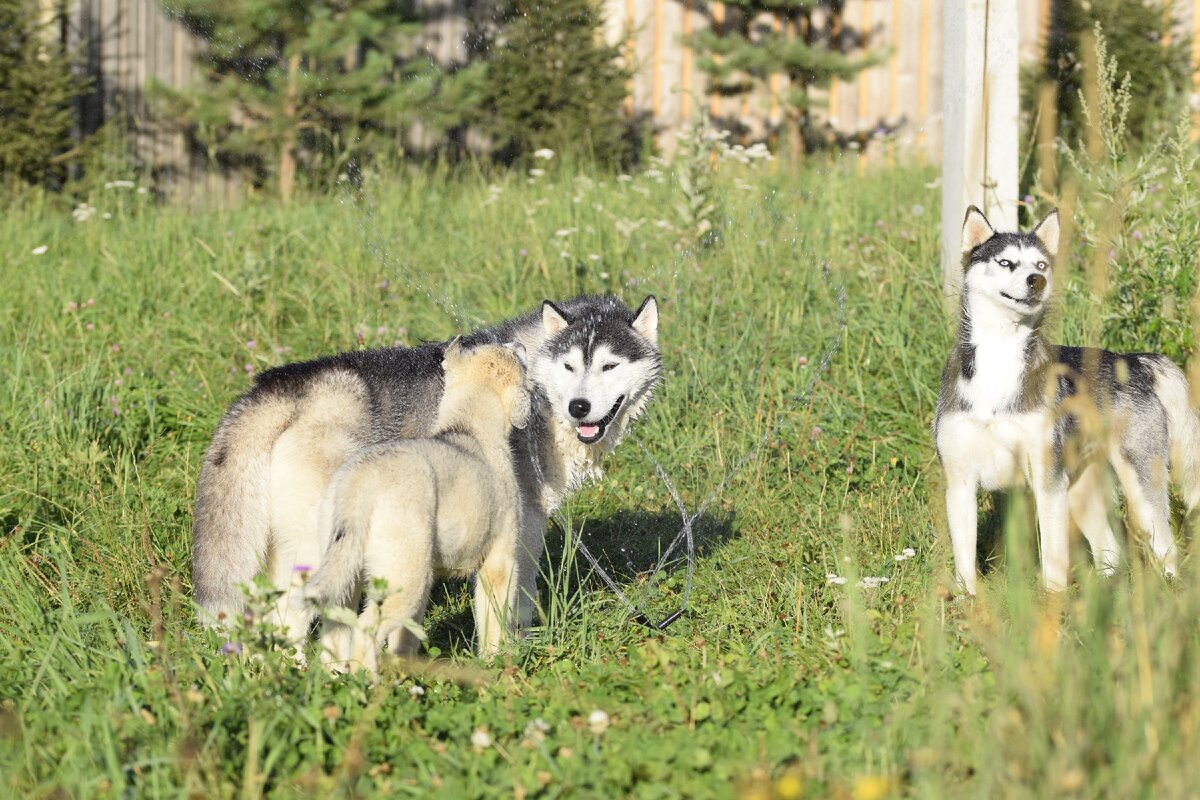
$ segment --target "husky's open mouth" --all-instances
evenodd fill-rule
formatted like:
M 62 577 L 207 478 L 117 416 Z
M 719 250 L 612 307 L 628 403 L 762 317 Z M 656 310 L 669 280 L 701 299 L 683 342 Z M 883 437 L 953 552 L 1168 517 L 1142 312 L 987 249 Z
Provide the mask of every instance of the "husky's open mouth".
M 1033 296 L 1034 297 L 1016 298 L 1011 296 L 1004 292 L 1000 292 L 1001 296 L 1013 302 L 1032 307 L 1040 301 L 1040 298 Z
M 591 444 L 597 442 L 604 436 L 607 427 L 613 420 L 625 400 L 625 396 L 621 395 L 606 415 L 600 420 L 596 422 L 579 424 L 576 429 L 578 438 L 583 444 Z

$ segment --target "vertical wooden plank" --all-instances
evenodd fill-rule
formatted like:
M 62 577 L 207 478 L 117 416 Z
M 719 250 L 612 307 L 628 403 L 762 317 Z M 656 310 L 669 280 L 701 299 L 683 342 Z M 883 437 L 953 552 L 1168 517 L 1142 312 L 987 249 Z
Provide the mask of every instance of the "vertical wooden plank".
M 625 109 L 628 116 L 632 117 L 635 109 L 634 88 L 634 71 L 637 67 L 635 57 L 636 53 L 635 30 L 636 23 L 635 4 L 634 0 L 625 0 L 625 62 L 630 74 L 626 82 L 626 90 Z
M 829 97 L 828 104 L 831 124 L 836 128 L 839 124 L 840 85 L 840 80 L 834 77 L 829 86 Z M 832 16 L 830 46 L 840 52 L 842 51 L 841 43 L 842 39 L 842 7 L 832 9 Z
M 1193 0 L 1191 8 L 1191 59 L 1190 63 L 1192 72 L 1192 91 L 1194 96 L 1200 94 L 1200 0 Z M 1191 137 L 1193 141 L 1200 139 L 1200 108 L 1193 102 Z
M 678 125 L 684 127 L 689 125 L 691 113 L 692 65 L 692 55 L 691 38 L 693 34 L 692 13 L 692 0 L 683 0 L 682 38 L 681 43 L 681 86 L 680 105 Z
M 873 123 L 868 114 L 869 90 L 872 76 L 876 69 L 861 70 L 855 77 L 857 92 L 855 132 L 861 131 Z M 871 8 L 872 0 L 860 0 L 861 4 L 860 15 L 860 35 L 866 49 L 870 50 L 870 34 L 872 21 Z M 868 149 L 865 147 L 858 152 L 857 166 L 860 173 L 865 169 Z
M 725 18 L 725 4 L 719 0 L 715 0 L 710 5 L 710 10 L 712 21 L 712 30 L 715 35 L 723 35 Z M 710 92 L 709 113 L 712 118 L 719 118 L 722 113 L 722 99 L 716 90 Z M 719 55 L 713 58 L 719 63 Z
M 889 40 L 893 49 L 889 59 L 889 71 L 886 118 L 889 125 L 894 124 L 898 116 L 900 59 L 904 44 L 900 37 L 901 21 L 900 13 L 901 5 L 901 0 L 891 0 L 891 16 Z
M 172 23 L 172 64 L 171 87 L 180 90 L 184 85 L 184 36 L 182 28 L 176 21 Z M 183 184 L 189 170 L 186 161 L 186 147 L 183 132 L 175 132 L 172 136 L 172 164 L 177 187 Z
M 917 107 L 917 121 L 918 127 L 917 144 L 920 149 L 926 145 L 928 137 L 929 105 L 930 63 L 930 0 L 920 0 L 918 31 L 918 51 L 917 84 L 918 88 Z
M 655 0 L 653 26 L 654 34 L 652 60 L 652 74 L 651 109 L 652 117 L 655 127 L 659 124 L 662 111 L 662 68 L 664 35 L 665 0 Z
M 782 75 L 773 72 L 768 78 L 768 87 L 769 99 L 766 126 L 768 130 L 777 123 L 780 110 L 779 94 Z M 771 17 L 771 32 L 779 36 L 782 32 L 782 20 L 779 12 L 772 12 Z

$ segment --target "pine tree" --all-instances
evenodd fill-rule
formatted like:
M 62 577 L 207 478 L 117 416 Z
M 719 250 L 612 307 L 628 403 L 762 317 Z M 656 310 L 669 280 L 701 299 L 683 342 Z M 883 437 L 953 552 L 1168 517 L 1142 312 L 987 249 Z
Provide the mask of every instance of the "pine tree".
M 1108 52 L 1119 64 L 1118 84 L 1129 73 L 1133 92 L 1126 129 L 1136 141 L 1146 138 L 1154 121 L 1174 122 L 1174 115 L 1166 108 L 1173 100 L 1176 104 L 1186 101 L 1191 72 L 1189 66 L 1190 40 L 1171 28 L 1175 24 L 1160 0 L 1057 0 L 1051 4 L 1050 24 L 1038 81 L 1026 81 L 1030 88 L 1048 82 L 1056 87 L 1060 137 L 1074 145 L 1083 137 L 1083 121 L 1079 92 L 1084 89 L 1085 77 L 1093 66 L 1087 64 L 1087 40 L 1098 22 L 1108 45 Z M 1033 94 L 1026 92 L 1026 107 L 1031 108 L 1034 102 Z
M 816 126 L 812 112 L 817 105 L 811 91 L 828 87 L 834 79 L 848 80 L 877 61 L 876 57 L 869 55 L 852 58 L 841 52 L 842 31 L 839 22 L 842 0 L 726 0 L 725 6 L 738 10 L 741 24 L 736 26 L 724 25 L 720 31 L 704 30 L 693 37 L 693 45 L 706 56 L 699 62 L 701 68 L 712 76 L 716 90 L 724 94 L 744 94 L 766 85 L 773 75 L 787 76 L 791 90 L 780 99 L 793 148 L 812 151 L 829 143 L 829 137 Z M 828 32 L 814 24 L 814 13 L 824 9 Z M 776 23 L 766 28 L 756 23 L 767 14 Z
M 84 90 L 86 83 L 73 70 L 72 58 L 55 41 L 53 22 L 41 18 L 42 5 L 34 0 L 0 0 L 0 180 L 34 184 L 59 184 L 65 176 L 65 163 L 75 150 L 72 139 L 73 122 L 72 102 Z
M 165 5 L 209 44 L 199 58 L 206 72 L 206 82 L 190 90 L 178 91 L 156 87 L 168 114 L 182 123 L 213 158 L 250 166 L 262 181 L 273 175 L 285 202 L 294 192 L 298 164 L 318 180 L 331 180 L 349 162 L 393 145 L 398 129 L 416 119 L 423 104 L 435 96 L 446 76 L 425 59 L 407 59 L 417 18 L 411 2 L 392 0 L 244 0 L 171 0 Z
M 579 153 L 605 165 L 619 163 L 629 157 L 630 146 L 625 135 L 629 126 L 621 111 L 628 74 L 619 62 L 619 50 L 604 43 L 601 33 L 602 17 L 596 0 L 502 0 L 498 7 L 500 26 L 483 86 L 483 127 L 494 136 L 501 155 L 509 160 L 523 158 L 540 148 Z

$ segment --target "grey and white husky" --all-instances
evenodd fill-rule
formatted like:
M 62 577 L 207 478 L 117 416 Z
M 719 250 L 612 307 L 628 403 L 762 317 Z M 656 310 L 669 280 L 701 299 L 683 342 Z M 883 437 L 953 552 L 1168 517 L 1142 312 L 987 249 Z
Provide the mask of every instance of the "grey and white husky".
M 414 347 L 352 352 L 269 369 L 232 406 L 219 424 L 202 466 L 197 489 L 192 560 L 194 597 L 212 621 L 240 612 L 245 602 L 242 587 L 264 570 L 273 585 L 285 593 L 277 605 L 277 621 L 293 640 L 303 636 L 310 619 L 287 600 L 287 591 L 320 565 L 319 506 L 334 473 L 357 450 L 391 440 L 426 437 L 432 432 L 443 389 L 443 342 Z M 546 300 L 539 311 L 463 337 L 463 345 L 520 343 L 528 355 L 532 413 L 524 430 L 512 432 L 511 443 L 521 497 L 519 625 L 527 626 L 533 614 L 538 560 L 549 515 L 586 479 L 599 476 L 602 457 L 617 445 L 651 398 L 661 373 L 657 300 L 649 295 L 635 312 L 614 297 L 583 296 L 558 304 Z
M 934 427 L 937 449 L 947 479 L 946 504 L 958 583 L 968 594 L 976 592 L 977 492 L 1029 484 L 1037 506 L 1043 584 L 1050 590 L 1063 590 L 1068 582 L 1069 522 L 1073 520 L 1085 536 L 1098 569 L 1108 575 L 1119 564 L 1120 546 L 1108 521 L 1107 470 L 1111 465 L 1126 498 L 1135 526 L 1147 537 L 1150 549 L 1168 576 L 1177 573 L 1178 555 L 1171 529 L 1168 476 L 1173 475 L 1189 512 L 1200 502 L 1200 421 L 1192 407 L 1184 374 L 1167 357 L 1151 353 L 1119 354 L 1097 349 L 1051 345 L 1041 334 L 1051 290 L 1060 229 L 1058 213 L 1054 210 L 1029 233 L 996 232 L 979 209 L 971 206 L 964 221 L 961 308 L 958 336 L 944 368 Z

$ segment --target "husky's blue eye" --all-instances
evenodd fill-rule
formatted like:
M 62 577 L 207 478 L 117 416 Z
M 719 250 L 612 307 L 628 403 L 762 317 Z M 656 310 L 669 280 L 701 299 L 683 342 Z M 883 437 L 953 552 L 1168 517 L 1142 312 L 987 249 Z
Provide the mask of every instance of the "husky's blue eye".
M 615 363 L 609 363 L 602 366 L 602 372 L 606 372 L 616 368 L 618 365 Z
M 1014 265 L 1013 262 L 1006 259 L 999 259 L 998 264 L 1003 267 L 1011 269 Z
M 1041 271 L 1045 271 L 1048 267 L 1047 262 L 1043 261 L 1038 261 L 1036 264 L 1037 269 Z

